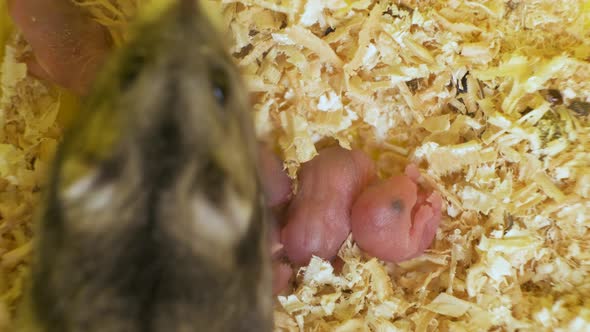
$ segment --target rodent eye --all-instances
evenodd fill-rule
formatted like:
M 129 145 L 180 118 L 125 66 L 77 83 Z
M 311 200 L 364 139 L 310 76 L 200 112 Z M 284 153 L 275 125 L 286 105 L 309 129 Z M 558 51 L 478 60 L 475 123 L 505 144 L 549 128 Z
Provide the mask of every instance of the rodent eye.
M 134 52 L 127 55 L 127 58 L 123 65 L 120 78 L 121 86 L 124 89 L 128 87 L 137 79 L 141 70 L 145 63 L 146 59 L 145 55 L 139 52 Z
M 213 96 L 218 104 L 223 107 L 225 107 L 228 101 L 229 97 L 229 82 L 227 74 L 219 65 L 213 65 L 209 73 L 210 77 L 211 87 Z

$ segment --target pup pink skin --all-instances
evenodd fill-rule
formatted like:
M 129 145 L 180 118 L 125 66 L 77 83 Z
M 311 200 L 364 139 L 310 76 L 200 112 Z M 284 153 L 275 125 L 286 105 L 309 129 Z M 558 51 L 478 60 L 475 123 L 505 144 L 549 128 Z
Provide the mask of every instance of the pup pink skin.
M 30 73 L 40 78 L 48 80 L 79 94 L 86 94 L 100 67 L 103 63 L 111 49 L 111 40 L 107 30 L 89 17 L 80 13 L 83 12 L 68 0 L 10 0 L 8 4 L 10 14 L 19 29 L 32 48 L 35 55 L 34 59 L 27 59 Z
M 349 151 L 340 147 L 331 147 L 321 151 L 316 158 L 302 165 L 299 175 L 299 191 L 292 200 L 286 215 L 287 225 L 282 229 L 281 238 L 287 256 L 291 262 L 297 265 L 306 265 L 313 255 L 326 259 L 331 259 L 335 257 L 340 247 L 350 233 L 350 210 L 353 202 L 361 191 L 375 176 L 375 168 L 373 162 L 363 152 L 356 150 Z
M 258 145 L 258 158 L 260 169 L 262 186 L 266 197 L 266 204 L 270 207 L 276 207 L 289 201 L 292 193 L 292 184 L 290 179 L 283 169 L 283 165 L 281 160 L 267 147 L 262 143 Z
M 419 175 L 414 167 L 409 167 L 406 171 L 407 175 L 396 176 L 371 186 L 361 193 L 352 208 L 351 220 L 353 238 L 359 247 L 367 253 L 382 260 L 397 263 L 419 256 L 430 246 L 434 238 L 441 219 L 442 198 L 437 192 L 427 192 L 418 186 L 417 182 Z
M 289 286 L 289 282 L 293 274 L 293 270 L 290 265 L 276 260 L 273 264 L 273 295 L 277 295 L 283 292 Z
M 290 280 L 293 274 L 293 270 L 289 263 L 283 262 L 284 256 L 284 246 L 280 242 L 280 231 L 279 226 L 275 221 L 271 226 L 271 255 L 273 262 L 272 266 L 273 290 L 273 295 L 278 295 L 287 289 Z
M 266 200 L 267 206 L 271 208 L 281 207 L 290 200 L 292 191 L 292 185 L 291 180 L 284 171 L 281 160 L 267 147 L 262 142 L 259 146 L 259 152 L 258 157 L 260 168 L 261 180 Z M 273 285 L 273 295 L 278 295 L 286 289 L 293 274 L 293 270 L 289 264 L 282 262 L 284 254 L 284 247 L 280 240 L 280 226 L 276 219 L 272 218 L 270 227 L 271 247 L 271 253 L 273 261 L 272 269 Z

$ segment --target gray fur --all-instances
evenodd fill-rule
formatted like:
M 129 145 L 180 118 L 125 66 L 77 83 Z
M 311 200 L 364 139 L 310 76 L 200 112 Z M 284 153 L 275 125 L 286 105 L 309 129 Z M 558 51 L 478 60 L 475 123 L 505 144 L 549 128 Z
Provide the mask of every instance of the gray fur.
M 270 331 L 272 324 L 270 261 L 265 220 L 266 215 L 257 175 L 255 140 L 245 90 L 221 40 L 199 9 L 182 0 L 155 22 L 149 22 L 140 27 L 137 37 L 116 54 L 95 87 L 78 122 L 66 135 L 57 155 L 40 226 L 39 245 L 33 270 L 32 307 L 41 331 L 78 332 L 107 331 L 111 332 L 218 331 Z M 191 203 L 198 199 L 224 218 L 220 220 L 227 223 L 220 238 L 206 236 L 207 221 L 195 221 Z M 65 165 L 73 160 L 84 160 L 86 153 L 91 156 L 87 184 L 72 194 L 70 183 L 65 183 Z M 104 152 L 88 154 L 86 144 L 102 137 L 106 132 L 114 137 Z M 215 99 L 215 90 L 227 82 L 226 100 Z M 234 208 L 239 200 L 246 209 Z M 227 203 L 231 194 L 235 204 Z M 236 215 L 246 222 L 237 223 Z

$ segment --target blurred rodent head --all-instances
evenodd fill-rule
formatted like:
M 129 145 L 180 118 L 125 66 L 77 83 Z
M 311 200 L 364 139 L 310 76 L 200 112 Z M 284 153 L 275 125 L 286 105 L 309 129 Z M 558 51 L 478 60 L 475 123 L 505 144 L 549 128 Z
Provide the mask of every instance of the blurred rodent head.
M 220 37 L 193 0 L 178 0 L 156 18 L 140 23 L 129 43 L 115 53 L 99 78 L 78 119 L 66 133 L 58 151 L 46 191 L 32 272 L 32 284 L 26 300 L 30 309 L 31 331 L 131 331 L 269 331 L 272 326 L 270 260 L 266 234 L 265 211 L 256 164 L 256 146 L 245 89 Z

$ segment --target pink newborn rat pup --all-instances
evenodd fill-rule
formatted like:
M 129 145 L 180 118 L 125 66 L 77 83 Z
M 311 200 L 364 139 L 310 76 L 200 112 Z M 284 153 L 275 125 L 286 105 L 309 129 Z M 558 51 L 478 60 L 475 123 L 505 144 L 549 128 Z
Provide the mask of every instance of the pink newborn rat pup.
M 112 43 L 107 30 L 102 26 L 84 14 L 81 8 L 77 8 L 72 2 L 64 0 L 8 0 L 10 14 L 33 50 L 36 58 L 27 61 L 30 73 L 40 78 L 48 80 L 80 94 L 86 94 L 93 81 L 95 76 L 112 48 Z
M 351 217 L 353 239 L 362 250 L 382 260 L 396 263 L 416 257 L 423 253 L 430 245 L 434 238 L 441 219 L 442 198 L 437 192 L 427 192 L 418 185 L 417 173 L 414 167 L 409 167 L 406 171 L 407 175 L 396 176 L 373 185 L 363 191 L 353 205 Z
M 317 157 L 301 166 L 299 174 L 299 191 L 292 200 L 287 212 L 287 225 L 282 229 L 281 238 L 287 255 L 291 262 L 300 265 L 306 265 L 313 255 L 326 259 L 332 259 L 337 254 L 339 249 L 350 233 L 350 209 L 358 194 L 375 176 L 374 164 L 365 153 L 358 150 L 349 151 L 340 147 L 331 147 L 321 151 Z

